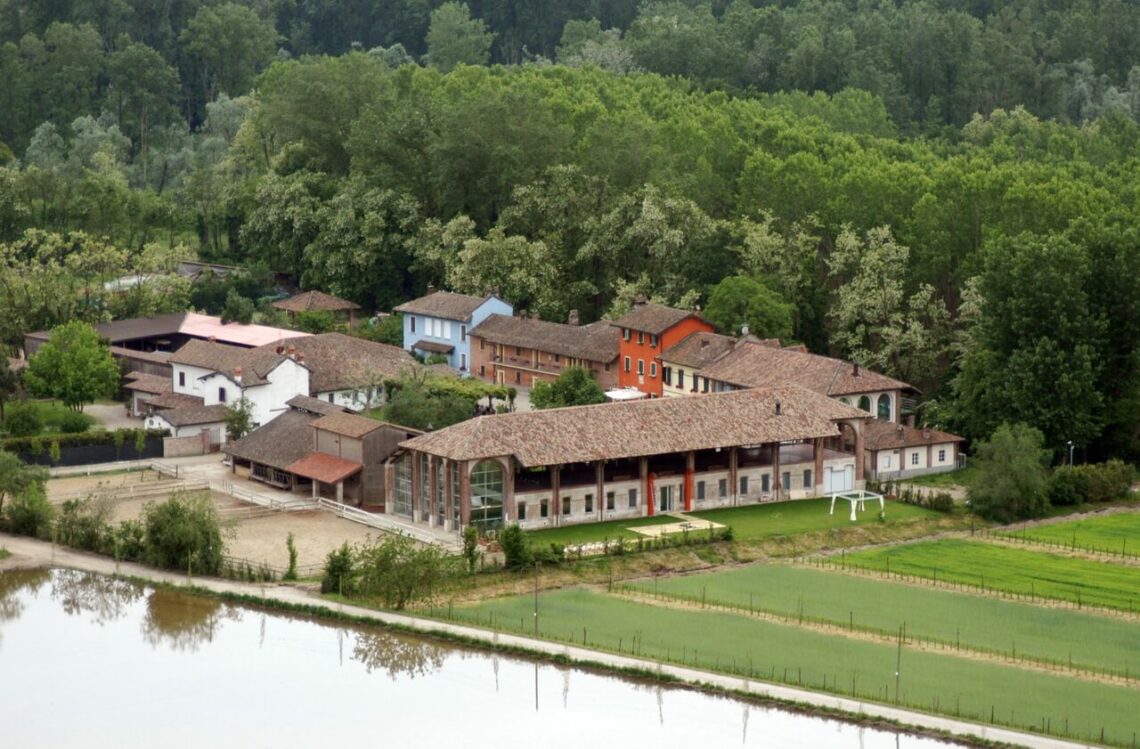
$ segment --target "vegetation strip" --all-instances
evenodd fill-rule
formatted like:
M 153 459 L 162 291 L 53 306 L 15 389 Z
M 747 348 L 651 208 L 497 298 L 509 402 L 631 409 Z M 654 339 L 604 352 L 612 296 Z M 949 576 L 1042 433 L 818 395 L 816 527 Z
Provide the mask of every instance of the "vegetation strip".
M 992 535 L 1026 544 L 1094 553 L 1122 559 L 1140 559 L 1140 512 L 1119 512 L 1064 522 L 1046 524 L 1010 531 L 992 531 Z
M 894 637 L 901 626 L 909 639 L 953 651 L 966 649 L 1005 659 L 1034 662 L 1056 668 L 1075 669 L 1122 677 L 1140 677 L 1140 658 L 1137 654 L 1140 625 L 1117 618 L 958 592 L 928 588 L 786 564 L 757 564 L 735 569 L 640 581 L 621 587 L 642 593 L 807 621 L 883 637 Z
M 956 538 L 946 538 L 861 551 L 827 559 L 829 565 L 857 570 L 881 572 L 886 575 L 901 574 L 920 580 L 955 582 L 1027 600 L 1052 599 L 1074 603 L 1079 608 L 1088 605 L 1105 607 L 1133 613 L 1140 604 L 1140 577 L 1134 569 L 1119 565 Z

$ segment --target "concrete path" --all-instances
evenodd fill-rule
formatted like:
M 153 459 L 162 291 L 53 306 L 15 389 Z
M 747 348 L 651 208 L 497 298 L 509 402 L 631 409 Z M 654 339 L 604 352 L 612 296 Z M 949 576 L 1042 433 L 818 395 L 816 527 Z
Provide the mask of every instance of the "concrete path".
M 216 592 L 257 596 L 287 604 L 318 605 L 382 624 L 391 624 L 428 634 L 439 633 L 474 639 L 496 646 L 518 648 L 538 654 L 563 656 L 572 662 L 599 664 L 619 669 L 639 669 L 671 676 L 689 685 L 714 687 L 863 716 L 877 717 L 907 725 L 940 731 L 965 738 L 974 737 L 1036 749 L 1073 749 L 1091 746 L 1017 731 L 900 709 L 889 706 L 754 680 L 703 671 L 636 658 L 400 614 L 333 603 L 301 588 L 284 585 L 258 585 L 198 576 L 192 584 Z M 186 576 L 113 560 L 26 538 L 0 534 L 0 546 L 10 551 L 14 556 L 0 563 L 0 567 L 41 565 L 73 568 L 104 574 L 122 574 L 177 586 L 187 584 Z

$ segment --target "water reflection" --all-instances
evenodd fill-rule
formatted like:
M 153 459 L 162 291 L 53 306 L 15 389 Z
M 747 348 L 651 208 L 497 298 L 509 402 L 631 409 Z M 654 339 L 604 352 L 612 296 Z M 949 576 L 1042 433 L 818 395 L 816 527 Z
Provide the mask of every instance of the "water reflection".
M 141 586 L 124 580 L 76 570 L 57 570 L 51 577 L 52 586 L 51 595 L 68 615 L 90 614 L 94 623 L 103 625 L 123 617 L 131 605 L 143 596 L 144 590 Z
M 153 647 L 164 645 L 176 651 L 195 652 L 204 644 L 212 642 L 223 621 L 237 621 L 240 617 L 239 611 L 214 599 L 155 590 L 148 594 L 141 629 L 144 639 Z
M 37 592 L 50 578 L 50 572 L 46 570 L 18 570 L 0 574 L 0 624 L 6 621 L 13 621 L 21 617 L 25 609 L 25 602 L 19 594 L 24 591 Z M 2 631 L 0 631 L 0 645 L 2 645 Z
M 367 672 L 380 671 L 385 672 L 394 681 L 401 676 L 407 676 L 413 678 L 430 674 L 437 671 L 443 666 L 446 650 L 436 645 L 390 634 L 379 630 L 362 630 L 356 632 L 353 650 L 353 659 L 363 664 Z

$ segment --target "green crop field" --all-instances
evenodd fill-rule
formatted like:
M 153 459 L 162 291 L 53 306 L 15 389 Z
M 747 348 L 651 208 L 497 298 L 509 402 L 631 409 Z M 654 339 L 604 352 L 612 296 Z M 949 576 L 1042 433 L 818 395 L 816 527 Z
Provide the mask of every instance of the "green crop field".
M 861 524 L 878 523 L 878 503 L 866 503 L 866 510 L 858 514 L 858 520 L 853 523 L 850 519 L 850 508 L 846 501 L 836 503 L 834 515 L 829 514 L 830 499 L 822 498 L 711 510 L 690 513 L 696 517 L 731 526 L 737 539 L 754 539 L 850 527 Z M 939 513 L 910 504 L 886 502 L 886 524 L 940 517 Z
M 894 632 L 904 623 L 908 635 L 940 641 L 949 645 L 1065 663 L 1069 662 L 1099 670 L 1140 674 L 1140 623 L 1071 610 L 1046 607 L 957 592 L 920 587 L 804 567 L 775 564 L 759 564 L 733 570 L 676 577 L 629 586 L 643 591 L 772 612 L 825 620 L 844 626 Z
M 576 589 L 543 594 L 539 603 L 539 629 L 543 637 L 654 658 L 846 694 L 867 698 L 889 702 L 895 699 L 896 646 L 860 641 L 719 611 L 666 608 L 622 599 L 602 593 Z M 1134 731 L 1140 730 L 1140 718 L 1135 710 L 1140 690 L 1013 667 L 996 662 L 979 661 L 902 648 L 899 688 L 900 703 L 925 710 L 993 722 L 1056 733 L 1088 739 L 1099 738 L 1102 728 L 1106 742 L 1129 746 Z M 509 631 L 532 631 L 533 598 L 520 595 L 453 610 L 451 618 Z
M 1039 598 L 1049 598 L 1128 611 L 1140 608 L 1140 568 L 1089 560 L 1046 552 L 960 539 L 942 539 L 873 549 L 845 555 L 846 564 L 882 571 L 983 587 L 987 590 L 1000 591 Z
M 1059 546 L 1126 556 L 1140 556 L 1140 512 L 1123 512 L 1109 515 L 1101 515 L 1065 522 L 1042 525 L 1017 531 L 999 532 L 1000 535 L 1031 543 Z

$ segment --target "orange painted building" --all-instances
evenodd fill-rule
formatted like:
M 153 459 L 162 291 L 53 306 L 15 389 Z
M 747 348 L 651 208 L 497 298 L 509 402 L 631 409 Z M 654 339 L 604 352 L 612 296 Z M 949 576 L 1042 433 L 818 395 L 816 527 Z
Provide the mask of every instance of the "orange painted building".
M 662 397 L 662 368 L 660 358 L 662 352 L 694 332 L 713 332 L 713 326 L 700 318 L 696 312 L 675 309 L 663 305 L 638 301 L 630 312 L 611 323 L 621 330 L 619 360 L 618 383 L 620 387 L 633 387 L 653 397 Z

